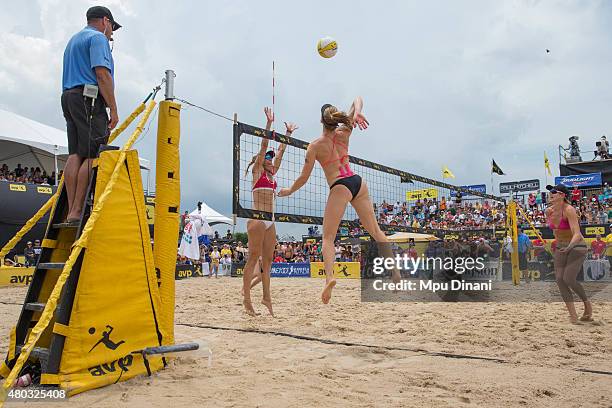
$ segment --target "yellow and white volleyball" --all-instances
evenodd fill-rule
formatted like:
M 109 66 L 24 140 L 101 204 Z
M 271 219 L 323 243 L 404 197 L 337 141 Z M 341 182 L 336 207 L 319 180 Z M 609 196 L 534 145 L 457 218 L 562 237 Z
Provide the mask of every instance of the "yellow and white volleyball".
M 317 48 L 319 54 L 324 58 L 331 58 L 336 55 L 338 47 L 336 42 L 333 38 L 329 37 L 324 37 L 318 41 Z

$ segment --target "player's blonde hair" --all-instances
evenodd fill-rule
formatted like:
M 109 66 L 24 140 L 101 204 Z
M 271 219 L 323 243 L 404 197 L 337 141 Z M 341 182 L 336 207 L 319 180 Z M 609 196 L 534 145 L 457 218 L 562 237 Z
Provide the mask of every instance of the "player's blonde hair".
M 337 128 L 339 124 L 343 124 L 348 127 L 352 129 L 353 125 L 352 119 L 345 112 L 338 110 L 338 108 L 332 105 L 325 108 L 322 114 L 322 122 L 324 127 L 329 130 L 333 130 Z

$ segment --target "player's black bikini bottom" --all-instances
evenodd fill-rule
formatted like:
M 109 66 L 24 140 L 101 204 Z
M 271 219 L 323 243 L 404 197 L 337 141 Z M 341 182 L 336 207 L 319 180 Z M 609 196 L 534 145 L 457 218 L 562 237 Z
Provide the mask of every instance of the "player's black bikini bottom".
M 335 181 L 330 188 L 331 191 L 336 185 L 342 185 L 348 188 L 352 195 L 353 199 L 356 197 L 360 190 L 362 182 L 362 178 L 358 174 L 348 177 L 342 178 Z

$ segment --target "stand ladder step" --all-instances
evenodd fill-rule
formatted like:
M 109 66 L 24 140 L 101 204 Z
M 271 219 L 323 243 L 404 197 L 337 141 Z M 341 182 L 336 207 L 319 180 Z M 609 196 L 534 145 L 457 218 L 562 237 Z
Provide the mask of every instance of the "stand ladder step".
M 56 229 L 69 228 L 77 229 L 79 227 L 80 223 L 80 221 L 78 222 L 73 222 L 67 223 L 69 222 L 56 223 L 52 224 L 52 227 Z
M 46 305 L 45 303 L 25 303 L 24 305 L 24 309 L 27 310 L 37 312 L 42 312 L 44 309 Z
M 34 347 L 32 350 L 30 354 L 31 357 L 37 358 L 40 360 L 47 361 L 49 357 L 49 350 L 45 348 L 38 347 Z M 21 346 L 17 346 L 16 349 L 17 353 L 20 354 L 23 347 L 22 344 Z
M 45 270 L 54 269 L 63 269 L 65 265 L 65 263 L 50 262 L 46 263 L 40 263 L 37 265 L 37 269 Z

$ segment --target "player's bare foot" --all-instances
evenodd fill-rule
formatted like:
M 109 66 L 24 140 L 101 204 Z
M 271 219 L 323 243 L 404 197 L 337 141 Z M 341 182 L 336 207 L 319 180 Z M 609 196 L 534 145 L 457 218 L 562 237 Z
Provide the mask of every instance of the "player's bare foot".
M 254 309 L 250 300 L 245 299 L 244 301 L 243 299 L 243 304 L 245 311 L 248 315 L 253 317 L 258 316 L 258 312 L 257 314 Z
M 273 317 L 274 317 L 272 306 L 272 301 L 270 300 L 262 299 L 261 303 L 265 306 L 266 306 L 268 310 L 270 315 Z
M 578 318 L 579 317 L 570 315 L 569 318 L 570 323 L 576 325 L 581 323 Z
M 332 291 L 336 284 L 336 279 L 331 279 L 333 280 L 326 281 L 326 285 L 322 293 L 322 300 L 323 304 L 328 304 L 330 300 L 332 295 Z
M 580 317 L 580 321 L 588 322 L 592 322 L 593 321 L 592 314 L 592 305 L 590 301 L 586 301 L 585 303 L 584 301 L 584 312 L 582 317 Z
M 398 283 L 401 281 L 401 277 L 400 272 L 396 269 L 394 269 L 392 273 L 392 281 L 397 284 Z

